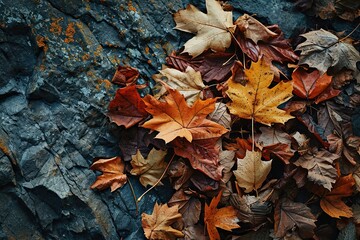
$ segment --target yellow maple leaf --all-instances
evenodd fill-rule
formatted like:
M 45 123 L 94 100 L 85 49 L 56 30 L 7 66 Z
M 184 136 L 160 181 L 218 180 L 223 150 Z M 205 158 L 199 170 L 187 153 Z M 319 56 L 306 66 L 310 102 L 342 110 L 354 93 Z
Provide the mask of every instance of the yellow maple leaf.
M 257 122 L 262 123 L 269 126 L 273 123 L 284 123 L 294 117 L 282 110 L 277 108 L 278 105 L 285 102 L 291 98 L 293 87 L 291 82 L 284 82 L 282 81 L 274 87 L 270 89 L 268 88 L 273 80 L 274 75 L 269 66 L 262 57 L 258 62 L 252 64 L 250 68 L 244 71 L 248 81 L 245 86 L 239 83 L 234 82 L 231 77 L 228 82 L 228 86 L 229 88 L 226 93 L 232 101 L 228 106 L 231 113 L 245 119 L 253 119 Z

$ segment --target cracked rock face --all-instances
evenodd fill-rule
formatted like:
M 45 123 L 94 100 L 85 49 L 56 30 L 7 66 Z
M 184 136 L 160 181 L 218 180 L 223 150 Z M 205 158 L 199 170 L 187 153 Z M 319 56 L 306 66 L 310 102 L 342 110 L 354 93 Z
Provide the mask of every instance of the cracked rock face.
M 158 70 L 168 54 L 175 49 L 179 49 L 188 36 L 175 31 L 171 13 L 185 7 L 189 1 L 94 0 L 0 0 L 0 239 L 142 239 L 141 218 L 136 209 L 133 196 L 128 185 L 113 193 L 109 191 L 98 192 L 88 189 L 97 176 L 88 168 L 95 156 L 111 157 L 120 154 L 118 131 L 109 122 L 105 115 L 108 103 L 114 94 L 116 87 L 109 82 L 118 64 L 130 65 L 139 69 L 143 75 L 149 77 Z M 289 37 L 295 30 L 292 26 L 308 24 L 303 14 L 294 12 L 287 1 L 273 0 L 274 4 L 268 13 L 262 6 L 268 1 L 243 1 L 245 5 L 240 5 L 239 1 L 230 1 L 237 16 L 245 12 L 255 13 L 269 23 L 278 23 Z M 165 201 L 172 195 L 166 187 L 159 187 L 146 196 L 139 204 L 139 212 L 151 212 L 155 201 Z M 136 195 L 140 196 L 144 189 L 135 178 L 130 177 Z M 286 20 L 278 15 L 285 7 L 287 11 Z M 190 2 L 203 9 L 205 3 Z

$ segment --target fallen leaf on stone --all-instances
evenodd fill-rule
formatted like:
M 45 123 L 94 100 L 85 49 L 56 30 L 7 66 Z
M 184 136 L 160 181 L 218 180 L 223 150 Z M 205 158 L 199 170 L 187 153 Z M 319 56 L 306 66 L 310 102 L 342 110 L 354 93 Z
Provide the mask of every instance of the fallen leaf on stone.
M 193 57 L 197 57 L 206 50 L 210 49 L 216 52 L 223 52 L 231 45 L 231 34 L 229 33 L 229 29 L 233 28 L 232 12 L 227 12 L 223 10 L 219 2 L 212 0 L 206 0 L 207 14 L 203 13 L 193 6 L 189 4 L 185 10 L 180 10 L 174 14 L 174 20 L 176 23 L 175 29 L 196 34 L 197 35 L 185 43 L 184 53 L 188 53 Z
M 91 189 L 95 189 L 103 190 L 109 187 L 110 187 L 111 191 L 112 192 L 121 187 L 127 182 L 127 177 L 125 173 L 124 175 L 124 167 L 125 167 L 124 163 L 121 159 L 120 157 L 112 157 L 114 158 L 103 159 L 99 159 L 94 162 L 90 167 L 91 170 L 101 171 L 103 175 L 97 176 L 97 177 L 96 181 L 91 185 Z
M 239 221 L 237 217 L 237 211 L 234 207 L 230 206 L 225 207 L 218 209 L 217 206 L 221 198 L 222 192 L 220 191 L 218 195 L 211 201 L 210 205 L 205 204 L 205 215 L 204 220 L 210 239 L 211 240 L 220 240 L 220 236 L 218 232 L 217 227 L 225 230 L 230 231 L 233 229 L 241 227 L 236 223 Z
M 339 41 L 338 37 L 331 33 L 325 30 L 321 29 L 319 30 L 313 31 L 300 35 L 306 38 L 306 41 L 298 45 L 296 49 L 302 52 L 299 59 L 299 64 L 306 64 L 310 67 L 315 68 L 319 70 L 321 74 L 325 73 L 332 66 L 335 72 L 341 71 L 344 68 L 346 68 L 353 71 L 353 77 L 360 83 L 360 72 L 357 68 L 356 63 L 360 60 L 360 56 L 358 51 L 351 45 L 347 43 Z
M 142 126 L 143 127 L 159 131 L 156 137 L 165 140 L 166 144 L 178 137 L 184 137 L 190 142 L 194 139 L 204 139 L 220 137 L 220 136 L 228 131 L 225 128 L 219 124 L 205 118 L 207 115 L 214 111 L 216 99 L 197 100 L 191 108 L 185 101 L 185 98 L 176 90 L 174 90 L 166 86 L 168 94 L 165 98 L 165 102 L 161 102 L 150 95 L 148 95 L 143 99 L 145 103 L 147 112 L 151 114 L 153 118 L 144 123 Z
M 138 150 L 135 156 L 133 154 L 131 163 L 132 167 L 131 174 L 140 176 L 139 179 L 141 184 L 146 187 L 147 185 L 153 186 L 158 180 L 165 170 L 167 165 L 164 159 L 167 152 L 160 150 L 152 149 L 145 160 L 144 156 Z
M 353 186 L 355 185 L 355 181 L 351 174 L 339 177 L 333 187 L 331 191 L 323 196 L 320 202 L 321 208 L 330 216 L 336 218 L 345 217 L 349 218 L 353 216 L 352 209 L 343 202 L 342 198 L 351 196 L 353 193 Z
M 242 159 L 237 159 L 237 168 L 234 172 L 236 179 L 237 184 L 241 187 L 245 189 L 245 193 L 248 193 L 252 191 L 260 188 L 262 184 L 265 180 L 271 169 L 272 161 L 262 161 L 261 158 L 262 155 L 261 152 L 255 151 L 250 151 L 246 150 L 246 156 Z
M 146 239 L 167 239 L 174 240 L 178 237 L 184 237 L 183 233 L 179 230 L 171 227 L 172 224 L 182 219 L 182 215 L 178 211 L 178 205 L 169 208 L 167 204 L 159 205 L 155 203 L 153 211 L 151 215 L 144 213 L 143 212 L 141 216 L 142 220 L 142 225 L 145 235 Z
M 124 66 L 118 66 L 118 67 L 112 79 L 112 81 L 114 84 L 118 84 L 124 86 L 133 85 L 138 78 L 139 76 L 140 75 L 138 70 L 136 68 Z
M 341 156 L 331 153 L 325 149 L 318 151 L 315 147 L 308 152 L 300 157 L 294 164 L 308 170 L 308 176 L 307 174 L 308 179 L 318 185 L 330 190 L 332 189 L 332 184 L 335 183 L 337 177 L 337 173 L 334 165 L 334 161 L 338 159 Z
M 231 80 L 228 81 L 229 88 L 226 93 L 232 101 L 228 106 L 231 113 L 245 119 L 249 119 L 253 118 L 256 122 L 262 123 L 269 126 L 273 123 L 284 123 L 293 117 L 284 111 L 277 108 L 277 106 L 291 98 L 293 88 L 290 82 L 286 83 L 282 81 L 274 87 L 270 89 L 268 88 L 273 79 L 273 73 L 270 69 L 270 66 L 265 63 L 263 58 L 256 63 L 252 63 L 250 69 L 245 69 L 245 74 L 248 79 L 248 83 L 244 86 Z
M 281 198 L 276 205 L 274 215 L 274 231 L 276 237 L 281 238 L 285 236 L 288 230 L 292 230 L 296 225 L 297 231 L 302 238 L 312 238 L 314 234 L 314 230 L 316 226 L 315 224 L 316 218 L 311 212 L 310 208 L 305 205 L 304 203 L 294 202 L 287 198 Z
M 115 97 L 110 103 L 108 109 L 108 114 L 107 114 L 111 121 L 115 123 L 119 126 L 125 126 L 126 129 L 138 123 L 145 118 L 149 114 L 145 110 L 145 105 L 142 100 L 139 94 L 135 85 L 131 85 L 133 86 L 128 86 L 117 90 Z
M 203 83 L 202 78 L 200 72 L 195 71 L 192 67 L 188 66 L 185 70 L 185 72 L 182 72 L 176 69 L 170 68 L 165 68 L 159 71 L 159 74 L 153 75 L 153 79 L 156 81 L 161 81 L 166 83 L 170 88 L 175 89 L 181 93 L 185 97 L 187 104 L 191 106 L 193 103 L 199 99 L 202 99 L 202 90 L 206 87 Z M 166 88 L 161 84 L 161 88 L 159 93 L 157 93 L 158 98 L 166 93 Z

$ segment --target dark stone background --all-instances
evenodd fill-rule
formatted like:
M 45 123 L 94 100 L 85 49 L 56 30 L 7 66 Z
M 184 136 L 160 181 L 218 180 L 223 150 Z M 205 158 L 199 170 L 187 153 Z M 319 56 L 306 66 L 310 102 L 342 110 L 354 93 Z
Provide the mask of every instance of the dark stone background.
M 108 103 L 117 87 L 111 85 L 110 81 L 118 64 L 127 64 L 140 69 L 142 74 L 149 77 L 158 70 L 171 50 L 180 48 L 189 35 L 173 30 L 172 14 L 190 2 L 204 10 L 204 1 L 172 0 L 139 0 L 133 1 L 117 0 L 0 0 L 0 239 L 143 239 L 143 234 L 140 223 L 141 216 L 136 211 L 133 197 L 128 185 L 111 194 L 107 191 L 99 192 L 88 189 L 96 175 L 88 168 L 95 156 L 113 156 L 119 154 L 118 133 L 105 116 Z M 288 37 L 295 36 L 304 28 L 323 28 L 350 32 L 356 25 L 337 19 L 333 21 L 320 21 L 297 11 L 291 1 L 281 0 L 243 0 L 229 2 L 234 8 L 234 17 L 246 13 L 255 14 L 264 24 L 278 24 Z M 166 194 L 160 194 L 165 188 L 159 188 L 147 196 L 140 204 L 140 211 L 151 211 L 155 200 L 166 200 Z M 145 189 L 131 178 L 138 197 Z

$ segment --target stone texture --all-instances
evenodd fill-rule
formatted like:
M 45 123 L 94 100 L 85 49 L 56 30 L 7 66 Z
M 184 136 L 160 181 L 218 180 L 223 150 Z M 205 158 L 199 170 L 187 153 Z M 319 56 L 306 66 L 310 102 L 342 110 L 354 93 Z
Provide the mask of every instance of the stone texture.
M 95 156 L 113 156 L 119 154 L 118 139 L 119 132 L 107 119 L 105 114 L 108 103 L 117 88 L 111 85 L 110 80 L 118 64 L 127 64 L 140 69 L 145 81 L 160 68 L 166 57 L 172 50 L 180 48 L 189 35 L 175 31 L 171 13 L 185 7 L 188 1 L 151 0 L 147 1 L 103 0 L 0 0 L 0 239 L 143 239 L 140 216 L 137 212 L 129 185 L 113 193 L 92 191 L 89 187 L 97 175 L 88 168 Z M 288 37 L 298 31 L 297 27 L 315 26 L 311 19 L 293 9 L 291 3 L 284 0 L 260 1 L 229 1 L 234 7 L 236 17 L 245 12 L 255 14 L 267 24 L 279 24 Z M 167 187 L 159 187 L 139 203 L 139 212 L 151 212 L 154 201 L 166 201 L 169 196 Z M 131 178 L 136 195 L 140 196 L 144 189 L 135 178 Z M 204 10 L 204 4 L 194 0 L 189 2 Z M 345 24 L 348 30 L 353 30 L 353 24 Z

